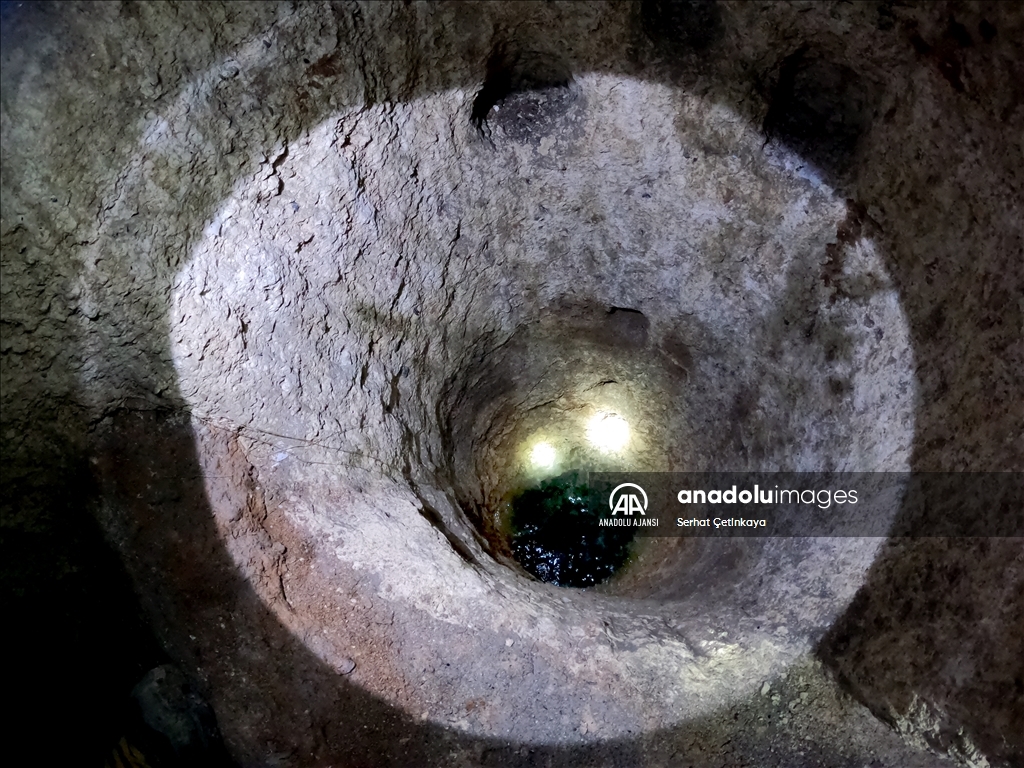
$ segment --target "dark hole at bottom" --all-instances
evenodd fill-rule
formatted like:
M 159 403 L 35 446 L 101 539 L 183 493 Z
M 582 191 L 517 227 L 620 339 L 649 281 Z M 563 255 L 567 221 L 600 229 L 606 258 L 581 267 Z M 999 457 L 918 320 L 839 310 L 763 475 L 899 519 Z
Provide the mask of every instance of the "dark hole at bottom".
M 568 587 L 584 587 L 601 583 L 610 577 L 627 561 L 634 535 L 631 529 L 616 528 L 596 529 L 596 520 L 607 499 L 603 490 L 592 488 L 580 480 L 577 473 L 573 472 L 541 482 L 538 486 L 525 490 L 512 500 L 512 515 L 511 522 L 513 555 L 524 569 L 542 581 Z

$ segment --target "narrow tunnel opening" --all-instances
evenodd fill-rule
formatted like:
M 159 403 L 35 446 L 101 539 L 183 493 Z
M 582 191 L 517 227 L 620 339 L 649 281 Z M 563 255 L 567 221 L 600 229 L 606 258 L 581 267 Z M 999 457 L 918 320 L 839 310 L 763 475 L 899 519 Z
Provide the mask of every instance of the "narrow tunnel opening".
M 634 536 L 621 529 L 596 530 L 597 515 L 608 512 L 608 488 L 590 483 L 590 473 L 655 468 L 666 454 L 686 455 L 678 439 L 686 430 L 670 435 L 671 426 L 682 424 L 683 414 L 672 401 L 687 377 L 674 358 L 649 344 L 650 319 L 637 309 L 565 301 L 550 308 L 491 349 L 476 355 L 454 384 L 448 403 L 437 411 L 445 416 L 441 431 L 451 448 L 452 464 L 449 475 L 459 507 L 498 562 L 536 580 L 564 587 L 588 587 L 606 583 L 633 560 Z

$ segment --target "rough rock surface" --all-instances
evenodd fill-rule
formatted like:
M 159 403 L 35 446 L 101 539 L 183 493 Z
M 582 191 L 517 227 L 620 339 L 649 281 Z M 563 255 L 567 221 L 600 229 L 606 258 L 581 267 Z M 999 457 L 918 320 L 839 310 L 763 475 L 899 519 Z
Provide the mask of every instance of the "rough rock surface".
M 644 3 L 235 4 L 98 3 L 4 7 L 2 126 L 3 405 L 5 534 L 17 543 L 65 529 L 58 500 L 78 494 L 121 557 L 159 642 L 207 694 L 232 754 L 244 765 L 856 765 L 1017 764 L 1024 758 L 1023 545 L 1019 540 L 784 540 L 717 554 L 714 584 L 687 590 L 699 573 L 683 551 L 649 552 L 661 564 L 593 591 L 562 590 L 525 579 L 488 538 L 503 494 L 523 476 L 523 447 L 542 434 L 575 462 L 593 461 L 577 438 L 588 415 L 609 407 L 643 428 L 629 460 L 638 469 L 1024 470 L 1023 14 L 1013 5 Z

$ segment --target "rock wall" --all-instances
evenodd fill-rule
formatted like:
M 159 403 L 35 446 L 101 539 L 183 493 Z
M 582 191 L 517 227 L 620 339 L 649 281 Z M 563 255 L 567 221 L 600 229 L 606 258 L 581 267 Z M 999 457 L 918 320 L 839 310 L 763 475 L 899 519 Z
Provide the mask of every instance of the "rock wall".
M 235 758 L 247 764 L 673 764 L 854 765 L 1015 764 L 1022 756 L 1021 540 L 782 540 L 703 553 L 653 547 L 623 578 L 595 591 L 563 590 L 528 579 L 494 543 L 494 514 L 523 471 L 523 446 L 540 433 L 579 463 L 584 420 L 611 407 L 637 428 L 629 466 L 641 469 L 1022 471 L 1024 420 L 1024 259 L 1022 253 L 1021 13 L 1011 5 L 645 3 L 243 4 L 103 3 L 3 6 L 2 234 L 5 539 L 44 554 L 55 540 L 82 563 L 102 548 L 77 529 L 94 515 L 117 554 L 161 647 L 200 682 Z M 15 584 L 40 578 L 13 566 Z

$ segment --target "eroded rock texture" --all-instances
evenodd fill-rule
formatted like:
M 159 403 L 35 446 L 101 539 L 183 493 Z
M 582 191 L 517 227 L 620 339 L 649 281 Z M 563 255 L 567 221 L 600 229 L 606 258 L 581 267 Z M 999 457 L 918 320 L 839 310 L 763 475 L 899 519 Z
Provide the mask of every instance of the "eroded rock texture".
M 501 502 L 525 475 L 524 446 L 541 434 L 573 465 L 600 461 L 578 438 L 588 417 L 609 408 L 638 426 L 628 466 L 645 470 L 1024 471 L 1024 287 L 1021 11 L 1015 4 L 771 4 L 646 0 L 636 3 L 80 3 L 3 6 L 2 178 L 4 530 L 16 608 L 36 652 L 69 625 L 82 633 L 77 664 L 93 664 L 92 641 L 109 623 L 66 612 L 40 621 L 37 605 L 78 589 L 118 623 L 117 641 L 152 633 L 209 699 L 231 753 L 244 765 L 1019 765 L 1024 752 L 1023 545 L 1019 540 L 813 539 L 650 545 L 620 578 L 592 591 L 564 590 L 529 579 L 500 546 Z M 69 707 L 101 683 L 74 677 Z M 102 557 L 93 516 L 118 556 Z M 129 690 L 142 671 L 122 668 Z

